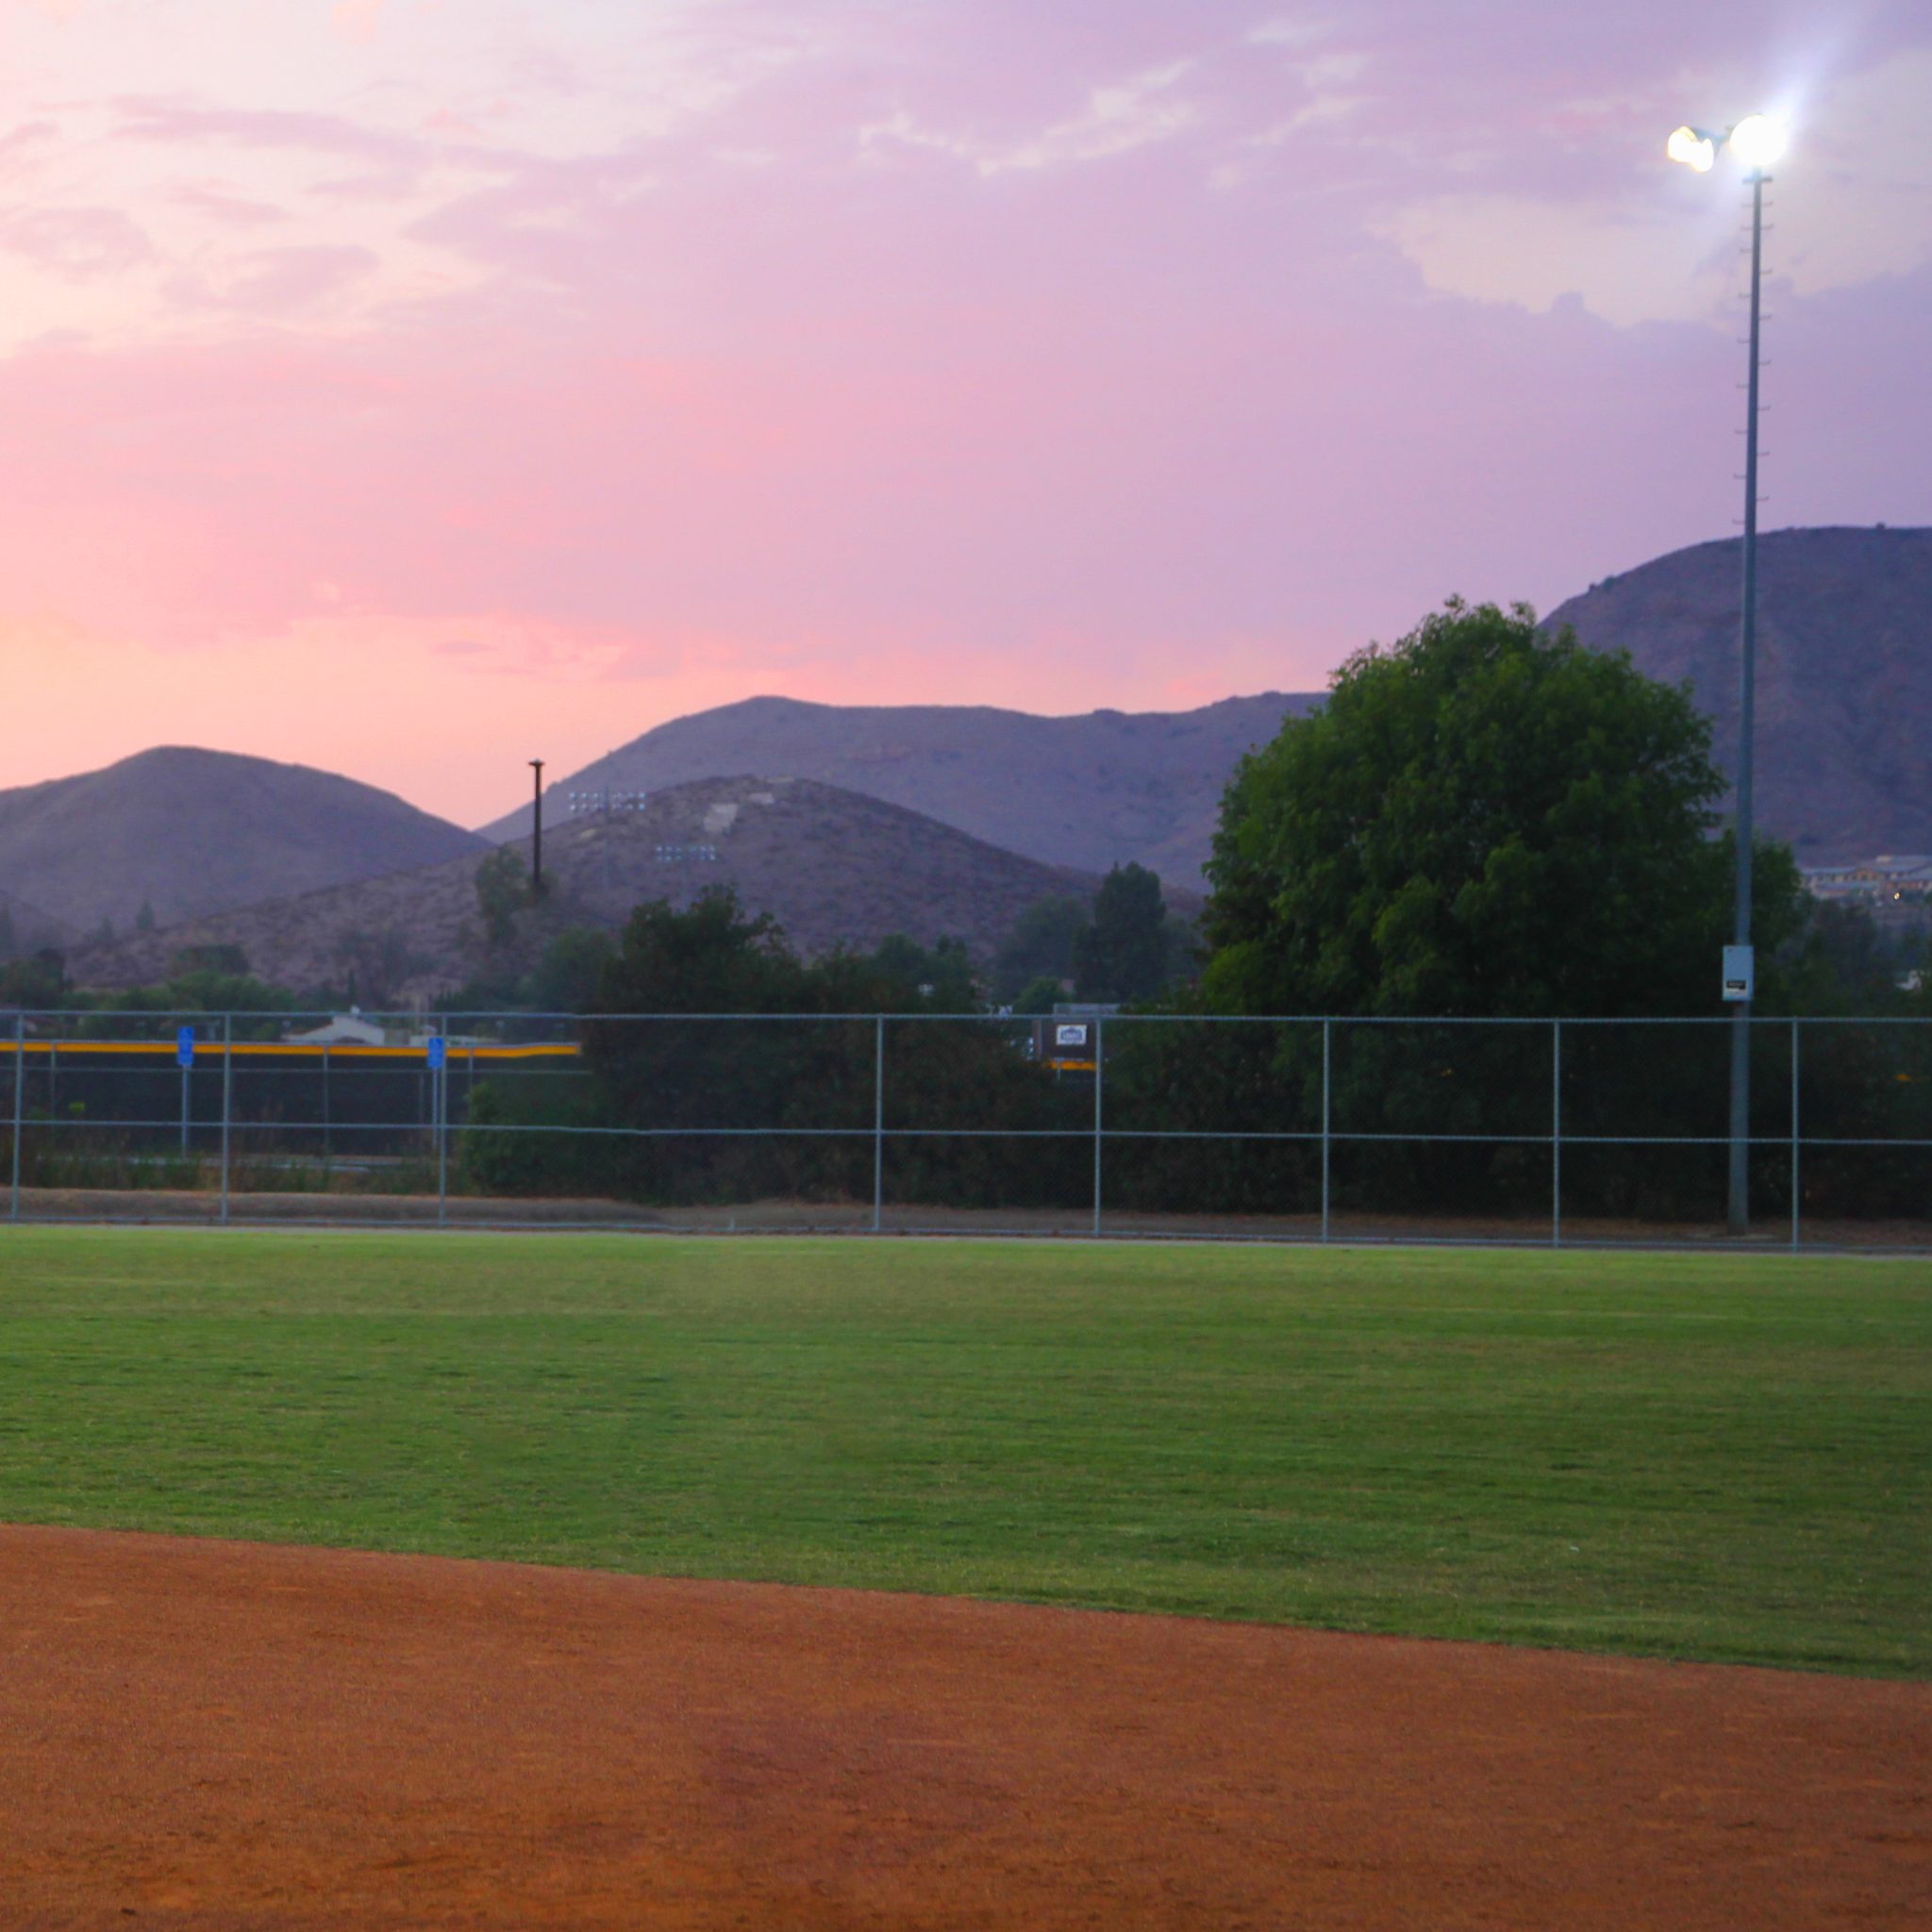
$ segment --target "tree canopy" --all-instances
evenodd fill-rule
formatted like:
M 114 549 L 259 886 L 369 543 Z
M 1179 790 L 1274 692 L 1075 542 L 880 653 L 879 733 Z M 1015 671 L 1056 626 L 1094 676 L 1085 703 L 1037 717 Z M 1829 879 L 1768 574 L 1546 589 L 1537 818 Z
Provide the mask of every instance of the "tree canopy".
M 1080 999 L 1126 1002 L 1152 999 L 1167 985 L 1174 948 L 1162 888 L 1158 876 L 1138 863 L 1112 866 L 1096 895 L 1092 923 L 1079 934 L 1075 946 L 1076 990 Z
M 1696 1013 L 1716 1009 L 1721 945 L 1729 933 L 1732 843 L 1712 836 L 1724 782 L 1710 758 L 1710 730 L 1684 690 L 1646 679 L 1624 654 L 1585 650 L 1572 634 L 1541 631 L 1531 609 L 1451 602 L 1397 642 L 1358 652 L 1335 676 L 1326 704 L 1242 761 L 1225 795 L 1211 861 L 1203 1003 L 1225 1011 L 1482 1015 Z M 1761 985 L 1773 951 L 1799 924 L 1798 876 L 1786 848 L 1761 843 L 1754 858 Z
M 465 1171 L 493 1188 L 616 1192 L 657 1199 L 867 1198 L 882 1158 L 890 1185 L 909 1199 L 1044 1200 L 1084 1173 L 1090 1157 L 1080 1128 L 1044 1146 L 1040 1131 L 1091 1122 L 1091 1101 L 1025 1054 L 1024 1034 L 995 1023 L 887 1024 L 871 1017 L 970 1013 L 978 1002 L 965 946 L 942 938 L 929 947 L 891 935 L 872 951 L 800 959 L 769 916 L 747 914 L 727 890 L 712 891 L 683 909 L 658 901 L 637 908 L 601 969 L 595 1014 L 581 1027 L 588 1082 L 534 1082 L 509 1070 L 475 1090 L 470 1122 L 491 1131 L 465 1137 Z M 645 1138 L 514 1134 L 509 1124 L 646 1129 Z M 922 1128 L 877 1151 L 868 1135 L 881 1109 L 891 1129 Z M 963 1129 L 1023 1129 L 979 1142 Z M 675 1137 L 667 1127 L 710 1129 Z
M 1062 996 L 1058 982 L 1071 982 L 1076 971 L 1076 949 L 1091 922 L 1091 909 L 1086 901 L 1071 895 L 1056 895 L 1038 900 L 1024 911 L 994 958 L 991 983 L 993 997 L 1007 1003 L 1039 997 L 1039 982 L 1049 982 L 1053 988 L 1046 1003 Z
M 508 846 L 498 846 L 479 862 L 475 874 L 475 890 L 488 944 L 496 949 L 508 946 L 516 937 L 518 912 L 527 905 L 531 898 L 528 876 L 517 854 Z

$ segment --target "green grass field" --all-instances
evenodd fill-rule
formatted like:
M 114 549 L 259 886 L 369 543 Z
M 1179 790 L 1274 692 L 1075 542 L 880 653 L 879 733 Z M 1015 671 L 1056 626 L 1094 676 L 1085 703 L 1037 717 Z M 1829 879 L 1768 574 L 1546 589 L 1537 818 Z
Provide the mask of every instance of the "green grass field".
M 539 1560 L 638 1571 L 941 1591 L 1898 1674 L 1932 1675 L 1932 1264 L 1908 1260 L 995 1243 L 8 1229 L 0 1232 L 0 1518 Z

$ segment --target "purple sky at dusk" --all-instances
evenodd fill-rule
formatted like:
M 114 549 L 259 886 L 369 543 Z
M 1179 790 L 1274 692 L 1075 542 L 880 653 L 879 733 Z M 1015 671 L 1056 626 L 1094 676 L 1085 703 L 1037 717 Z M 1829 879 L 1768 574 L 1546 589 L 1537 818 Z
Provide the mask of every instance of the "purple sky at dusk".
M 515 803 L 528 756 L 564 772 L 676 713 L 768 691 L 836 702 L 974 702 L 1048 710 L 1177 708 L 1244 691 L 1315 688 L 1351 648 L 1402 631 L 1448 592 L 1551 605 L 1606 574 L 1732 529 L 1738 510 L 1740 178 L 1727 162 L 1701 179 L 1662 161 L 1669 128 L 1780 109 L 1794 136 L 1772 195 L 1766 525 L 1932 521 L 1932 5 L 1379 0 L 1340 8 L 1178 0 L 0 0 L 0 787 L 67 774 L 158 742 L 208 743 L 343 770 L 468 823 Z

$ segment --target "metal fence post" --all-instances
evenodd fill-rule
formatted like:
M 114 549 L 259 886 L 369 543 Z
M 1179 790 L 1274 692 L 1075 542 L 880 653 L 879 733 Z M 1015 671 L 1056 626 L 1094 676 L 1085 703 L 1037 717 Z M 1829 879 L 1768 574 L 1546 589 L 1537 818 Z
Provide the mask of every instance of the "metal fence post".
M 185 1159 L 191 1150 L 191 1094 L 192 1058 L 183 1061 L 180 1071 L 181 1092 L 180 1124 L 180 1152 Z
M 1553 1173 L 1552 1219 L 1552 1246 L 1561 1246 L 1561 1021 L 1556 1017 L 1553 1022 L 1552 1151 Z
M 1791 1224 L 1790 1245 L 1795 1252 L 1801 1244 L 1800 1092 L 1800 1021 L 1794 1015 L 1790 1023 L 1790 1169 Z
M 882 1228 L 884 1051 L 885 1044 L 884 1015 L 879 1013 L 875 1018 L 874 1109 L 874 1180 L 872 1230 L 877 1234 Z
M 224 1071 L 221 1136 L 221 1190 L 220 1221 L 225 1225 L 228 1224 L 230 1212 L 229 1197 L 230 1184 L 230 1144 L 232 1113 L 233 1047 L 233 1015 L 225 1013 L 223 1032 Z
M 25 1053 L 25 1013 L 16 1016 L 16 1029 L 12 1106 L 11 1172 L 9 1218 L 16 1221 L 20 1218 L 21 1207 L 22 1147 L 24 1130 Z
M 447 1224 L 447 1050 L 445 1043 L 442 1061 L 434 1071 L 434 1099 L 438 1150 L 438 1220 L 440 1228 Z
M 1092 1235 L 1098 1238 L 1102 1225 L 1102 1149 L 1103 1143 L 1104 1021 L 1096 1015 L 1094 1022 L 1094 1056 L 1093 1187 Z
M 1323 1058 L 1321 1118 L 1321 1240 L 1325 1243 L 1330 1240 L 1331 1068 L 1332 1021 L 1326 1017 L 1322 1021 Z

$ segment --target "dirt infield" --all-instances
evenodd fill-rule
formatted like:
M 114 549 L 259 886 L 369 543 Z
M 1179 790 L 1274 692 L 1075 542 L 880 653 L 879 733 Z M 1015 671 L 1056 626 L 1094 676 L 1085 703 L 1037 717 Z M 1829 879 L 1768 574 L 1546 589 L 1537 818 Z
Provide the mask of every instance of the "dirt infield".
M 553 1570 L 53 1530 L 0 1528 L 0 1922 L 8 1927 L 1754 1927 L 1901 1926 L 1932 1923 L 1932 1687 L 892 1596 L 651 1580 Z

